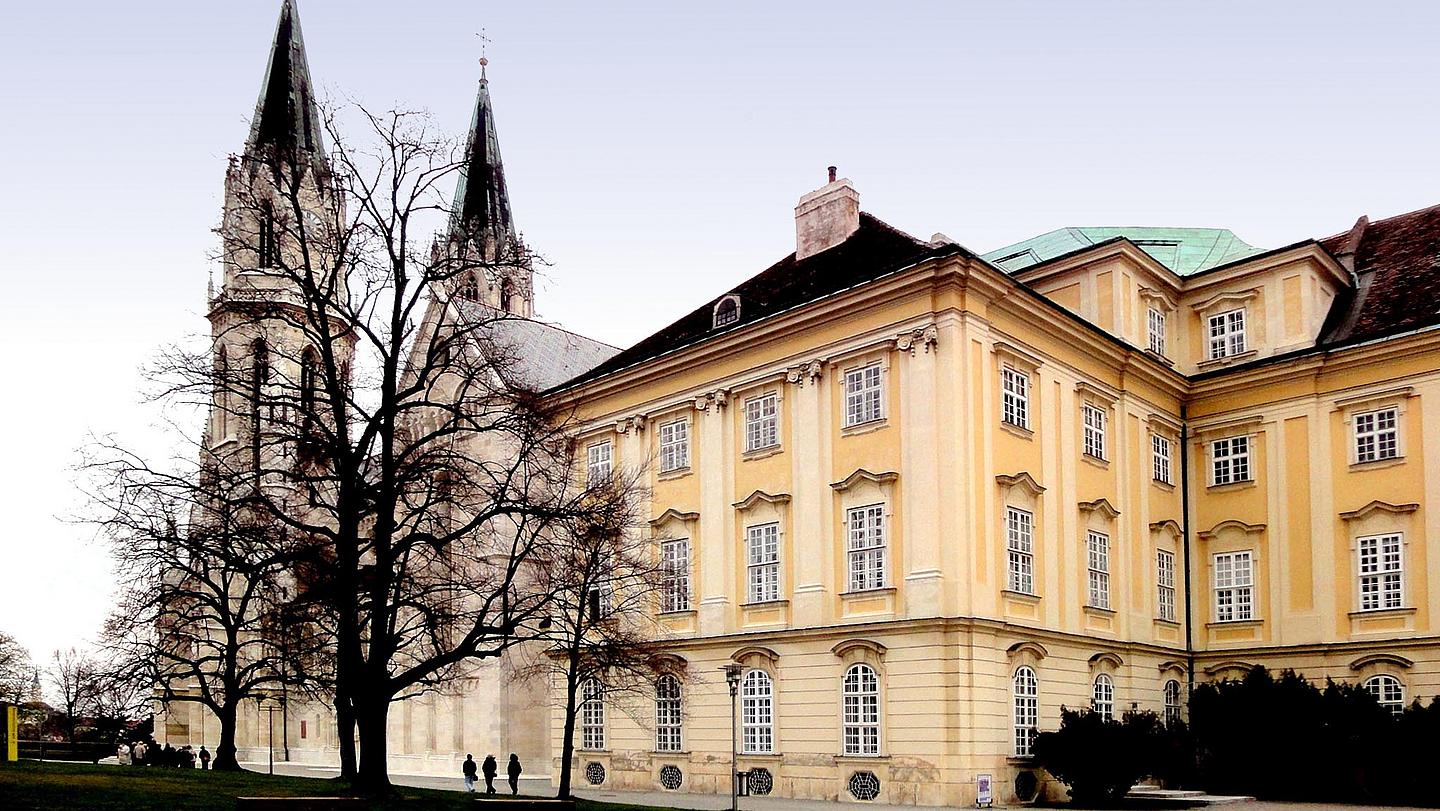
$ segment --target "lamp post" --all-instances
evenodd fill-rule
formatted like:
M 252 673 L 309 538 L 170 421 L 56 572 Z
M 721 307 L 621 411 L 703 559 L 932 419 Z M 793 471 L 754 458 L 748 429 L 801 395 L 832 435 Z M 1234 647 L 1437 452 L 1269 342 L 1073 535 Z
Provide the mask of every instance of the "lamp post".
M 261 709 L 267 714 L 268 750 L 268 771 L 269 775 L 274 775 L 274 736 L 273 717 L 276 710 L 283 706 L 272 697 L 267 699 L 262 699 Z
M 737 746 L 737 698 L 739 685 L 743 669 L 742 665 L 735 663 L 730 663 L 721 668 L 724 672 L 729 691 L 731 702 L 732 739 L 731 756 L 731 811 L 738 811 L 738 802 L 737 795 L 738 791 Z

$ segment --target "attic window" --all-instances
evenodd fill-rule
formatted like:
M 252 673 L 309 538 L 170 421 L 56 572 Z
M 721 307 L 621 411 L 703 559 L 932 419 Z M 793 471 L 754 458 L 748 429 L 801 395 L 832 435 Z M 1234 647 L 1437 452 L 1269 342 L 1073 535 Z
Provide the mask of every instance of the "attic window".
M 721 328 L 738 322 L 740 318 L 740 301 L 737 295 L 727 295 L 715 305 L 713 319 L 714 328 Z

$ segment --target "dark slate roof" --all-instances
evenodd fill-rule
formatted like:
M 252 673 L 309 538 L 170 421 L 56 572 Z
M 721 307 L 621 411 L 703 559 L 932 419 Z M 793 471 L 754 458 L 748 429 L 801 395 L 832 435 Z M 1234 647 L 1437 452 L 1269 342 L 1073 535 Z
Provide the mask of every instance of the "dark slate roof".
M 487 80 L 482 73 L 468 138 L 464 165 L 459 173 L 453 208 L 452 232 L 487 242 L 492 245 L 507 246 L 516 239 Z
M 926 258 L 965 249 L 953 244 L 934 246 L 905 233 L 862 211 L 858 230 L 841 244 L 798 261 L 793 253 L 765 270 L 583 374 L 569 381 L 567 385 L 582 383 L 748 325 L 797 306 L 876 279 Z M 740 297 L 740 320 L 717 330 L 713 325 L 714 305 L 730 294 Z
M 457 300 L 451 304 L 461 311 L 460 318 L 484 324 L 483 331 L 499 351 L 514 359 L 515 365 L 507 369 L 513 383 L 538 391 L 549 389 L 593 368 L 621 350 L 542 321 L 505 314 L 479 303 Z
M 311 158 L 323 156 L 322 132 L 298 16 L 293 0 L 284 0 L 267 65 L 266 73 L 246 144 L 246 155 L 254 155 L 263 148 L 275 149 L 281 156 L 292 158 L 303 152 Z
M 1358 281 L 1356 291 L 1337 299 L 1323 344 L 1359 342 L 1397 334 L 1440 323 L 1440 205 L 1370 223 L 1365 226 L 1355 251 L 1354 268 Z M 1321 240 L 1321 244 L 1332 254 L 1342 254 L 1352 233 L 1346 232 Z

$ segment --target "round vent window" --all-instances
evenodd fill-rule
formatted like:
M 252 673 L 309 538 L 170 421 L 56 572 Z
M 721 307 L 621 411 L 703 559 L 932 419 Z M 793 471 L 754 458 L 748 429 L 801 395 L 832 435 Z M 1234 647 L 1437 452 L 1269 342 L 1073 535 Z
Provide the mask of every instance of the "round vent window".
M 660 770 L 659 777 L 662 787 L 668 790 L 678 790 L 682 784 L 683 775 L 679 767 L 672 765 L 665 765 Z
M 850 776 L 848 784 L 849 793 L 858 800 L 869 801 L 877 798 L 880 790 L 880 783 L 878 777 L 871 771 L 857 771 Z
M 600 785 L 604 783 L 606 774 L 604 766 L 600 763 L 596 762 L 589 762 L 585 769 L 585 775 L 588 782 L 592 785 Z
M 750 769 L 749 774 L 748 783 L 751 794 L 759 796 L 769 795 L 773 789 L 773 777 L 767 769 L 762 768 Z

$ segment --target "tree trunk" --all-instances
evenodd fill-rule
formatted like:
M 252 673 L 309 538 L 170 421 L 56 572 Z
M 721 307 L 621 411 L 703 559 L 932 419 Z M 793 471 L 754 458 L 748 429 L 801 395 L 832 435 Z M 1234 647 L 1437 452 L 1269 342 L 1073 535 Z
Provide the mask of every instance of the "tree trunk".
M 358 775 L 356 755 L 355 730 L 355 719 L 349 701 L 337 695 L 334 704 L 336 713 L 340 762 L 340 778 L 355 784 Z
M 562 739 L 562 748 L 561 769 L 557 797 L 561 799 L 571 798 L 572 764 L 574 757 L 574 735 L 577 715 L 576 702 L 578 683 L 575 667 L 573 663 L 567 674 L 567 695 L 566 699 L 564 733 Z
M 388 775 L 387 752 L 387 722 L 390 703 L 387 698 L 354 703 L 354 720 L 359 733 L 359 760 L 355 784 L 361 790 L 372 795 L 382 795 L 388 793 L 391 787 Z
M 236 704 L 226 703 L 217 708 L 213 708 L 220 726 L 220 739 L 215 751 L 215 756 L 211 768 L 216 771 L 241 771 L 236 755 L 236 734 L 238 709 Z

